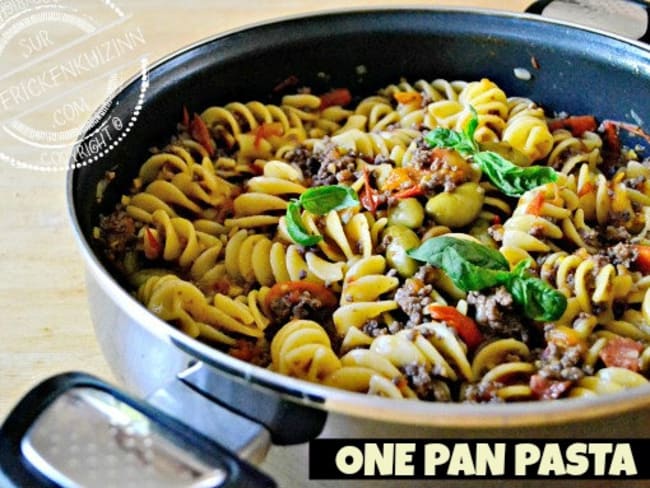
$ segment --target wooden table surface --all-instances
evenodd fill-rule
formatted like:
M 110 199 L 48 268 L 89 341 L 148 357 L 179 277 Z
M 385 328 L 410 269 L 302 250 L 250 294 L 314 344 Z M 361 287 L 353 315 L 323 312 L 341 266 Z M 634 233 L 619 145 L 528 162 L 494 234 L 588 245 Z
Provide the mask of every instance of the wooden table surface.
M 0 328 L 0 420 L 4 417 L 19 398 L 38 382 L 58 372 L 80 370 L 111 380 L 112 376 L 95 340 L 86 302 L 83 264 L 77 249 L 67 214 L 64 171 L 47 172 L 18 169 L 0 160 L 0 230 L 0 306 L 3 311 Z M 521 11 L 531 2 L 526 0 L 481 1 L 399 0 L 331 0 L 327 2 L 312 0 L 224 0 L 172 2 L 167 0 L 151 1 L 126 1 L 122 7 L 132 15 L 131 21 L 139 25 L 146 39 L 146 49 L 151 59 L 156 59 L 170 52 L 213 34 L 257 21 L 303 12 L 358 5 L 436 5 L 485 7 Z M 24 161 L 36 158 L 35 149 L 19 141 L 0 150 Z M 103 3 L 87 1 L 88 9 L 93 9 L 92 3 Z M 51 116 L 45 108 L 42 117 Z M 37 64 L 29 69 L 38 70 Z

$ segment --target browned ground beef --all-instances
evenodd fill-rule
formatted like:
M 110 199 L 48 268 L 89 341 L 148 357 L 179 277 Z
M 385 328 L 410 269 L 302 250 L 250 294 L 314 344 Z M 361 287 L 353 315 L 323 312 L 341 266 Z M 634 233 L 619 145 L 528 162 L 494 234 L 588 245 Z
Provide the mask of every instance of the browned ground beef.
M 371 319 L 364 323 L 361 329 L 364 333 L 372 337 L 377 337 L 381 335 L 388 334 L 389 332 L 388 328 L 382 323 L 375 319 Z
M 582 361 L 583 349 L 579 346 L 572 346 L 562 347 L 550 341 L 542 353 L 538 362 L 539 374 L 545 378 L 555 380 L 563 380 L 576 381 L 583 377 L 584 373 L 581 367 L 579 366 Z
M 432 377 L 433 371 L 429 372 L 424 365 L 417 363 L 412 363 L 403 367 L 403 371 L 407 379 L 409 385 L 414 391 L 420 399 L 426 399 L 432 401 L 450 401 L 451 399 L 448 390 L 440 382 Z
M 467 385 L 464 391 L 464 398 L 466 402 L 475 403 L 503 403 L 503 401 L 497 394 L 498 388 L 504 385 L 493 382 L 481 382 L 477 384 Z
M 607 249 L 607 255 L 611 260 L 614 265 L 622 265 L 629 268 L 636 260 L 638 256 L 638 252 L 635 247 L 629 245 L 624 243 L 619 243 L 614 246 Z
M 416 168 L 430 171 L 431 175 L 427 178 L 423 178 L 420 183 L 427 193 L 431 193 L 440 190 L 447 192 L 451 192 L 459 185 L 467 181 L 471 176 L 464 171 L 464 168 L 460 168 L 454 165 L 447 149 L 434 148 L 430 148 L 423 138 L 419 138 L 416 142 L 416 146 L 413 152 L 409 165 Z
M 408 318 L 404 327 L 409 328 L 425 322 L 425 309 L 434 302 L 431 296 L 433 289 L 431 283 L 434 270 L 432 266 L 428 265 L 424 265 L 414 274 L 412 278 L 406 280 L 402 286 L 396 290 L 394 298 L 401 310 L 406 314 Z
M 105 244 L 108 258 L 114 261 L 120 260 L 128 248 L 133 245 L 136 238 L 137 230 L 135 220 L 131 217 L 122 209 L 100 218 L 100 224 L 101 236 Z
M 473 305 L 475 310 L 474 315 L 476 322 L 481 326 L 484 333 L 498 337 L 512 337 L 521 338 L 522 341 L 529 342 L 530 338 L 529 330 L 521 319 L 520 315 L 513 307 L 514 302 L 513 298 L 507 290 L 502 286 L 490 290 L 480 291 L 472 291 L 468 293 L 467 300 L 468 304 Z
M 303 291 L 297 300 L 286 295 L 272 301 L 270 305 L 271 312 L 277 321 L 285 323 L 293 319 L 300 319 L 313 318 L 318 311 L 324 306 L 321 300 L 312 296 L 308 291 Z
M 349 183 L 356 179 L 355 173 L 357 170 L 357 154 L 352 151 L 344 152 L 329 140 L 321 151 L 312 152 L 308 149 L 304 147 L 300 147 L 294 150 L 288 157 L 288 161 L 300 168 L 306 178 L 311 180 L 311 186 L 333 185 L 341 183 Z

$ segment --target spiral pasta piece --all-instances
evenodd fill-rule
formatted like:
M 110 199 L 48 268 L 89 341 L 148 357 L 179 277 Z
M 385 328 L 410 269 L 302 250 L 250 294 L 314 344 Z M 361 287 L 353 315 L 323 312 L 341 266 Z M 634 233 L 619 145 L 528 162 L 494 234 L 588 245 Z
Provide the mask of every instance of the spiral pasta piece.
M 501 139 L 501 135 L 506 127 L 506 122 L 508 115 L 508 107 L 507 98 L 504 92 L 493 82 L 485 78 L 479 81 L 471 82 L 465 86 L 459 95 L 459 100 L 466 108 L 473 107 L 478 115 L 479 124 L 475 134 L 475 139 L 479 142 L 496 142 Z M 467 109 L 465 115 L 459 118 L 456 127 L 461 129 L 465 127 L 471 114 Z
M 508 114 L 506 124 L 501 139 L 526 156 L 531 163 L 546 157 L 552 149 L 554 141 L 545 119 L 544 112 L 529 99 L 518 97 L 512 97 L 507 100 Z
M 497 397 L 504 401 L 529 399 L 533 398 L 533 392 L 529 385 L 530 376 L 537 370 L 529 361 L 531 355 L 527 345 L 513 338 L 496 340 L 482 347 L 474 357 L 471 367 L 474 376 L 478 381 L 478 389 L 491 389 L 495 391 Z
M 341 362 L 332 349 L 330 340 L 326 332 L 318 323 L 308 320 L 294 320 L 284 325 L 274 337 L 271 343 L 271 368 L 279 373 L 313 382 L 322 382 L 331 374 L 341 368 Z
M 257 338 L 263 337 L 263 331 L 256 326 L 244 323 L 237 317 L 209 304 L 200 290 L 192 284 L 173 275 L 155 276 L 148 279 L 138 290 L 138 297 L 150 311 L 163 320 L 178 323 L 181 329 L 192 337 L 201 337 L 211 341 L 231 345 L 235 343 L 234 334 L 239 334 L 250 337 Z
M 380 300 L 382 295 L 397 287 L 399 282 L 397 278 L 384 275 L 386 263 L 384 257 L 378 254 L 357 260 L 346 272 L 341 295 L 341 306 L 334 312 L 333 320 L 339 335 L 344 336 L 350 327 L 360 328 L 369 320 L 376 318 L 383 313 L 397 308 L 397 303 L 393 300 Z

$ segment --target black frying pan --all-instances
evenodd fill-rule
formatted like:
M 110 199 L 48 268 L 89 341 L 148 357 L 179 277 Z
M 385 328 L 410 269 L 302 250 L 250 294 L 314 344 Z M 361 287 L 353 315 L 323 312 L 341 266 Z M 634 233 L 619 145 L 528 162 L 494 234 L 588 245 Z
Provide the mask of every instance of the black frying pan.
M 318 433 L 324 421 L 331 391 L 253 368 L 184 336 L 156 319 L 144 317 L 141 307 L 120 287 L 121 280 L 93 248 L 92 229 L 101 213 L 108 213 L 134 177 L 150 146 L 162 145 L 174 131 L 184 105 L 192 112 L 234 100 L 278 101 L 272 89 L 291 74 L 318 93 L 334 87 L 348 87 L 354 95 L 365 96 L 403 76 L 411 80 L 440 78 L 471 80 L 489 77 L 508 93 L 531 98 L 546 108 L 641 124 L 650 112 L 650 51 L 643 44 L 565 24 L 544 21 L 532 16 L 477 11 L 389 9 L 339 12 L 298 18 L 248 28 L 211 39 L 171 56 L 151 69 L 142 111 L 126 138 L 105 156 L 72 172 L 69 182 L 71 213 L 89 269 L 89 285 L 105 309 L 129 317 L 136 325 L 155 334 L 166 347 L 202 362 L 225 376 L 218 383 L 231 385 L 239 392 L 226 405 L 265 425 L 275 440 L 289 437 L 291 442 L 303 442 Z M 5 421 L 0 442 L 0 463 L 8 478 L 17 483 L 50 483 L 35 471 L 18 442 L 41 409 L 48 408 L 61 392 L 84 386 L 109 392 L 141 413 L 159 419 L 168 438 L 224 457 L 227 468 L 236 479 L 269 484 L 266 478 L 255 475 L 249 466 L 233 468 L 235 462 L 204 436 L 186 433 L 177 420 L 155 414 L 153 409 L 87 377 L 74 375 L 54 379 L 42 385 Z M 461 425 L 464 419 L 471 424 L 481 417 L 498 424 L 506 417 L 575 418 L 622 411 L 650 404 L 650 391 L 644 391 L 594 401 L 592 413 L 584 413 L 583 406 L 527 405 L 506 412 L 480 406 L 472 412 L 462 405 L 449 412 L 440 405 L 429 405 L 430 411 L 384 403 L 368 410 L 367 417 L 401 411 L 417 425 L 428 415 Z M 142 80 L 135 80 L 119 91 L 108 115 L 129 120 L 142 92 Z M 283 434 L 277 419 L 265 419 L 254 401 L 262 391 L 265 399 L 290 406 L 280 411 L 284 419 L 296 419 L 300 435 Z M 141 375 L 156 373 L 136 370 L 128 362 L 106 355 L 118 376 L 137 389 L 147 381 Z M 99 203 L 96 197 L 96 185 L 110 169 L 117 175 Z M 362 409 L 353 397 L 340 396 L 335 403 L 340 414 Z M 98 327 L 101 341 L 116 343 L 105 321 Z M 531 73 L 530 79 L 515 75 L 521 67 Z M 542 9 L 550 2 L 539 2 L 535 8 Z

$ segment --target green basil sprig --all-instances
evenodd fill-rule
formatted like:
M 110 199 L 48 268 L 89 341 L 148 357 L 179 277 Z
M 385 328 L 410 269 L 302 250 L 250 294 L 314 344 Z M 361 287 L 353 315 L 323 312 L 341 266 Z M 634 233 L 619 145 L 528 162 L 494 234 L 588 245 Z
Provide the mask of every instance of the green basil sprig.
M 537 321 L 553 321 L 561 317 L 567 306 L 566 296 L 545 282 L 528 274 L 526 270 L 531 264 L 527 261 L 520 262 L 511 272 L 508 263 L 504 256 L 496 250 L 476 242 L 449 236 L 440 236 L 425 241 L 417 248 L 407 251 L 408 255 L 414 259 L 425 262 L 443 270 L 458 288 L 466 292 L 476 291 L 495 286 L 504 286 L 513 297 L 514 301 L 520 306 L 527 317 Z
M 478 117 L 476 111 L 472 108 L 473 116 L 462 132 L 455 131 L 444 128 L 437 128 L 426 134 L 425 140 L 430 147 L 450 148 L 455 150 L 465 157 L 472 157 L 473 161 L 477 164 L 495 186 L 508 196 L 518 197 L 527 191 L 544 184 L 557 181 L 557 174 L 552 168 L 545 166 L 538 166 L 520 167 L 512 163 L 494 151 L 481 151 L 474 138 L 474 134 L 478 126 Z
M 286 213 L 287 232 L 294 242 L 306 246 L 314 245 L 322 240 L 322 236 L 309 234 L 302 224 L 301 213 L 301 207 L 316 215 L 322 215 L 326 214 L 332 210 L 339 210 L 355 206 L 359 204 L 359 200 L 356 193 L 352 188 L 341 185 L 328 185 L 311 188 L 302 193 L 298 200 L 294 200 L 289 203 Z

